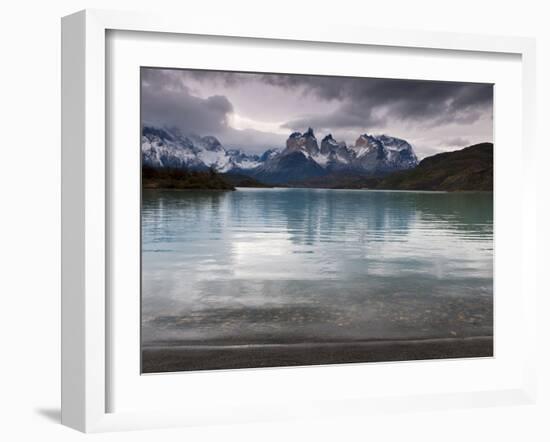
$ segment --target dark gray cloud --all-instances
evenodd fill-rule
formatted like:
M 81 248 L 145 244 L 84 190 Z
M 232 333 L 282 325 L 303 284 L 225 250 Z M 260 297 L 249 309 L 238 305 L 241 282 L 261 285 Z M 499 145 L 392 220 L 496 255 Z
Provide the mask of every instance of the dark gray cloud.
M 352 127 L 358 125 L 386 125 L 397 119 L 423 124 L 427 126 L 452 122 L 459 124 L 471 124 L 492 108 L 493 88 L 492 84 L 415 80 L 322 76 L 306 75 L 272 74 L 191 70 L 186 73 L 188 78 L 207 84 L 216 83 L 232 86 L 245 82 L 254 81 L 286 89 L 294 93 L 305 95 L 311 94 L 322 100 L 341 102 L 340 107 L 330 116 L 321 116 L 317 118 L 311 116 L 289 121 L 283 126 L 293 129 L 303 126 L 303 121 L 312 121 L 313 126 L 323 125 L 328 118 L 333 118 L 332 127 Z
M 354 126 L 373 127 L 386 127 L 398 121 L 430 127 L 447 123 L 464 124 L 471 124 L 492 111 L 493 87 L 489 84 L 426 81 L 408 80 L 319 77 L 311 76 L 265 75 L 263 81 L 289 89 L 301 88 L 303 94 L 313 94 L 322 99 L 340 101 L 340 105 L 331 115 L 313 116 L 287 121 L 284 126 L 293 129 L 309 125 L 330 129 L 347 128 Z
M 143 123 L 163 127 L 176 127 L 185 134 L 202 136 L 211 135 L 218 137 L 228 148 L 243 148 L 248 151 L 260 153 L 269 148 L 281 145 L 281 137 L 273 134 L 251 129 L 239 130 L 230 127 L 229 120 L 235 108 L 226 96 L 214 95 L 204 98 L 195 96 L 189 88 L 179 70 L 159 69 L 142 69 L 141 84 L 141 118 Z M 204 80 L 199 71 L 189 71 L 192 75 Z M 234 77 L 228 77 L 234 81 Z
M 302 128 L 313 127 L 323 131 L 336 131 L 339 129 L 348 129 L 361 128 L 362 133 L 373 127 L 385 127 L 387 118 L 386 115 L 377 114 L 375 108 L 371 107 L 366 107 L 363 103 L 351 101 L 340 105 L 337 109 L 329 113 L 317 115 L 307 115 L 284 123 L 282 127 L 292 130 L 299 130 Z
M 339 139 L 352 143 L 360 133 L 385 133 L 406 139 L 418 147 L 417 152 L 420 156 L 481 141 L 492 141 L 493 86 L 489 84 L 472 83 L 278 74 L 270 74 L 148 68 L 142 70 L 142 122 L 163 126 L 179 127 L 184 133 L 217 136 L 224 145 L 258 153 L 269 147 L 282 147 L 290 131 L 303 131 L 308 127 L 313 127 L 319 136 L 329 132 Z
M 142 91 L 141 95 L 142 119 L 144 123 L 170 127 L 174 126 L 186 133 L 201 135 L 222 132 L 228 125 L 228 115 L 234 110 L 231 102 L 224 96 L 214 95 L 204 99 L 191 95 L 189 88 L 183 83 L 176 70 L 159 70 L 143 69 L 142 74 Z

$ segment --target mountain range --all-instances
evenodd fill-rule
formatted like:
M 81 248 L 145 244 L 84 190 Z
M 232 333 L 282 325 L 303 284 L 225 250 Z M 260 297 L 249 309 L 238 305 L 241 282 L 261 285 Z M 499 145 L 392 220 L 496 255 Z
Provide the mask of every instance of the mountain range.
M 174 129 L 145 126 L 142 130 L 141 148 L 143 165 L 147 167 L 194 170 L 201 171 L 212 169 L 216 172 L 243 175 L 268 184 L 291 184 L 330 176 L 351 174 L 364 176 L 377 177 L 397 171 L 412 169 L 418 165 L 418 160 L 411 145 L 407 141 L 393 136 L 361 134 L 353 145 L 348 146 L 345 142 L 335 140 L 331 134 L 324 136 L 319 144 L 312 128 L 303 133 L 297 132 L 291 133 L 283 149 L 277 148 L 269 149 L 260 155 L 246 153 L 237 149 L 226 149 L 215 136 L 207 136 L 185 135 Z

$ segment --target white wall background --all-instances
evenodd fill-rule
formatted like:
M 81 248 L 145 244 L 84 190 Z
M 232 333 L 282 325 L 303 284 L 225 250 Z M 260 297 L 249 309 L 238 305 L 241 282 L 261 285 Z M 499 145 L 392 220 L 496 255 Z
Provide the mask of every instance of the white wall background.
M 53 1 L 13 0 L 4 4 L 0 18 L 0 196 L 0 323 L 2 348 L 0 352 L 0 439 L 7 441 L 30 440 L 82 441 L 86 436 L 59 425 L 60 285 L 60 17 L 84 8 L 168 11 L 180 15 L 182 22 L 193 20 L 195 14 L 221 16 L 227 20 L 292 21 L 299 27 L 302 19 L 328 28 L 333 23 L 379 27 L 533 36 L 538 38 L 538 64 L 539 190 L 544 195 L 540 202 L 549 201 L 546 165 L 550 165 L 549 147 L 545 135 L 550 117 L 546 102 L 549 98 L 550 62 L 550 14 L 543 1 L 527 0 L 515 2 L 468 0 L 449 2 L 424 0 L 378 1 L 341 0 L 324 4 L 320 1 L 298 0 L 251 1 L 247 0 L 155 1 L 133 0 L 59 0 Z M 94 440 L 108 441 L 175 440 L 240 441 L 319 440 L 347 439 L 447 441 L 516 440 L 535 441 L 550 440 L 550 389 L 549 329 L 546 312 L 550 312 L 550 303 L 543 296 L 540 306 L 540 401 L 534 406 L 416 413 L 318 422 L 299 422 L 94 435 Z M 542 282 L 545 250 L 548 245 L 549 210 L 547 203 L 539 208 L 539 268 Z M 539 292 L 548 296 L 550 291 L 546 282 Z

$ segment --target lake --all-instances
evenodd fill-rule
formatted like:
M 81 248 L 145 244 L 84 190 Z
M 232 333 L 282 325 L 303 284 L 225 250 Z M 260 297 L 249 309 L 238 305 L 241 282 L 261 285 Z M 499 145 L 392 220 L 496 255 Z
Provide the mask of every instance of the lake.
M 306 189 L 242 189 L 232 192 L 144 190 L 142 202 L 142 344 L 144 348 L 225 346 L 274 346 L 393 340 L 410 340 L 485 337 L 493 335 L 493 193 L 457 193 Z

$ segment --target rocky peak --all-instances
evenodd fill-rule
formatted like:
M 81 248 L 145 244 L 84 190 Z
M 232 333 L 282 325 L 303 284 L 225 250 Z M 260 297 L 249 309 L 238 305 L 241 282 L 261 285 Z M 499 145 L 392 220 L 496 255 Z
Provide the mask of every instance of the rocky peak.
M 289 137 L 286 143 L 286 148 L 284 153 L 289 153 L 298 151 L 302 151 L 310 155 L 315 155 L 319 153 L 319 147 L 312 128 L 308 128 L 308 130 L 302 134 L 303 133 L 297 132 L 293 132 Z
M 152 139 L 154 137 L 170 141 L 174 141 L 174 138 L 167 130 L 148 126 L 144 126 L 142 129 L 142 136 L 149 137 L 147 138 Z
M 205 136 L 199 138 L 199 144 L 207 150 L 212 151 L 218 151 L 223 148 L 221 144 L 217 138 L 213 136 Z
M 356 147 L 365 147 L 370 145 L 375 141 L 374 137 L 371 136 L 366 133 L 365 134 L 361 134 L 356 141 L 355 144 Z
M 322 139 L 320 151 L 322 155 L 327 155 L 331 154 L 342 153 L 346 150 L 346 146 L 345 142 L 338 142 L 333 138 L 332 134 L 328 134 Z

